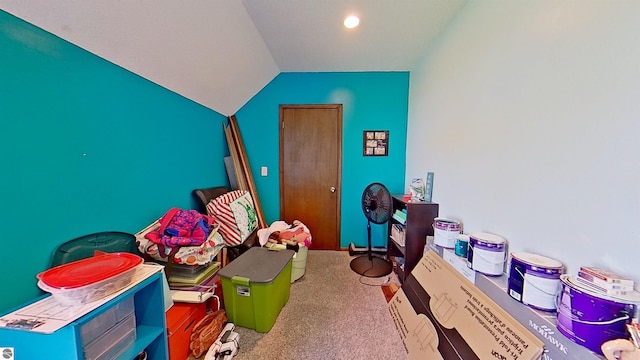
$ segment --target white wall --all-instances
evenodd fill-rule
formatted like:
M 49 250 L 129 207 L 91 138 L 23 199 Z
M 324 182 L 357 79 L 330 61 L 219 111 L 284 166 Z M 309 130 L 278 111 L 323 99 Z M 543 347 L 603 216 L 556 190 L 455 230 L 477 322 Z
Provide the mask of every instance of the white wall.
M 417 69 L 411 73 L 406 183 L 413 177 L 424 177 L 427 171 L 435 171 L 433 201 L 440 203 L 440 215 L 462 220 L 465 232 L 485 231 L 501 235 L 508 240 L 511 252 L 524 251 L 551 257 L 563 262 L 570 274 L 575 275 L 580 265 L 600 266 L 632 277 L 640 283 L 640 268 L 637 264 L 640 244 L 638 225 L 640 218 L 640 29 L 640 1 L 569 1 L 565 0 L 509 1 L 480 0 L 469 2 Z

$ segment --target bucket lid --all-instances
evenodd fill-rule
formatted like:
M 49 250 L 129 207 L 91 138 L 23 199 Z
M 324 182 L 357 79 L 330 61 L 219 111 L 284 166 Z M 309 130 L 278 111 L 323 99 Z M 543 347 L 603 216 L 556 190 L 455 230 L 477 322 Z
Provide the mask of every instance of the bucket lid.
M 120 274 L 135 267 L 143 262 L 142 258 L 133 254 L 120 252 L 118 253 L 105 253 L 88 258 L 57 266 L 38 274 L 37 278 L 49 287 L 57 289 L 72 289 L 90 285 Z
M 459 224 L 460 222 L 456 220 L 442 217 L 437 217 L 439 218 L 434 218 L 435 223 L 436 222 L 447 223 L 455 224 Z
M 500 244 L 504 244 L 506 241 L 506 239 L 498 235 L 493 234 L 489 233 L 472 233 L 474 234 L 470 234 L 470 239 L 473 239 L 477 241 L 480 241 L 488 243 Z
M 511 254 L 512 258 L 516 259 L 526 264 L 540 267 L 556 269 L 562 269 L 564 264 L 554 259 L 543 256 L 535 254 L 522 252 L 516 252 Z
M 576 280 L 576 276 L 571 276 L 567 274 L 560 275 L 560 280 L 565 284 L 577 290 L 592 296 L 602 299 L 624 304 L 633 304 L 640 305 L 640 292 L 634 290 L 630 292 L 625 295 L 614 295 L 602 293 L 589 288 Z

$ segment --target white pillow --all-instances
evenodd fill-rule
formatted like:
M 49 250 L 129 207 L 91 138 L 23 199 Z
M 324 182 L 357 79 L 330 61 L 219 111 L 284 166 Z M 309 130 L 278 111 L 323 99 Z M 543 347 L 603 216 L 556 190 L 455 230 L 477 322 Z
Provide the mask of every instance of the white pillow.
M 257 216 L 251 196 L 249 192 L 246 193 L 230 203 L 229 205 L 235 219 L 237 228 L 240 232 L 240 236 L 242 241 L 246 240 L 251 233 L 257 228 L 258 224 Z
M 213 199 L 206 206 L 208 214 L 220 225 L 220 232 L 225 243 L 230 246 L 241 244 L 257 226 L 257 219 L 251 196 L 249 192 L 245 190 L 234 190 Z M 231 205 L 237 200 L 241 200 L 234 206 L 236 211 L 232 210 Z M 238 214 L 236 220 L 236 212 Z

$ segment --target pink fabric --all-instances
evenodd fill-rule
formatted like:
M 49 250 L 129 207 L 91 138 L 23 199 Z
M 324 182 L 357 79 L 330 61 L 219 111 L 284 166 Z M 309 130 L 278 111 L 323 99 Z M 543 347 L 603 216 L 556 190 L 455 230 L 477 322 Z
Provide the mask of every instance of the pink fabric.
M 294 220 L 293 225 L 290 225 L 283 221 L 275 221 L 267 228 L 258 230 L 258 237 L 262 247 L 266 244 L 271 234 L 278 232 L 277 233 L 278 240 L 287 240 L 294 241 L 300 244 L 304 244 L 306 247 L 310 247 L 312 240 L 311 234 L 307 226 L 298 220 Z
M 300 244 L 304 244 L 305 246 L 309 248 L 311 244 L 312 238 L 311 234 L 308 228 L 301 222 L 297 220 L 294 220 L 294 225 L 290 228 L 284 231 L 281 231 L 279 235 L 279 239 L 290 240 L 295 241 Z
M 156 244 L 161 248 L 165 246 L 174 249 L 184 246 L 198 246 L 204 243 L 211 231 L 211 228 L 214 222 L 213 218 L 201 214 L 194 210 L 182 210 L 178 208 L 170 208 L 159 221 L 160 226 L 156 231 L 152 231 L 146 234 L 145 238 Z M 160 249 L 163 254 L 164 249 Z

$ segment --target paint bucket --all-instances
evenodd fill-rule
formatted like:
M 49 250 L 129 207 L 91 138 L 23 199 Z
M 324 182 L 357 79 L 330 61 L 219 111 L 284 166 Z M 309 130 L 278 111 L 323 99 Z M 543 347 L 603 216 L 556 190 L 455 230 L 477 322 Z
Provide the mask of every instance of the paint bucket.
M 435 218 L 433 226 L 434 228 L 434 244 L 446 248 L 454 248 L 456 241 L 456 237 L 460 232 L 461 227 L 460 222 L 455 220 L 443 218 Z
M 560 289 L 560 276 L 563 272 L 563 264 L 556 260 L 535 254 L 525 253 L 512 253 L 511 258 L 507 292 L 512 298 L 533 308 L 545 311 L 556 311 L 556 299 Z
M 557 327 L 560 332 L 574 342 L 583 346 L 598 354 L 602 354 L 601 345 L 607 341 L 619 338 L 627 338 L 628 334 L 625 325 L 633 319 L 637 320 L 638 305 L 640 305 L 640 293 L 632 291 L 632 295 L 615 296 L 597 293 L 586 288 L 578 283 L 575 276 L 569 276 L 565 274 L 560 277 L 562 288 L 557 299 Z
M 467 253 L 469 240 L 469 236 L 464 234 L 457 234 L 456 237 L 455 249 L 454 251 L 455 255 L 466 258 L 467 257 Z
M 495 276 L 502 275 L 504 268 L 504 264 L 506 260 L 506 239 L 498 235 L 487 233 L 475 233 L 470 235 L 467 259 L 470 267 L 474 270 L 486 275 Z

